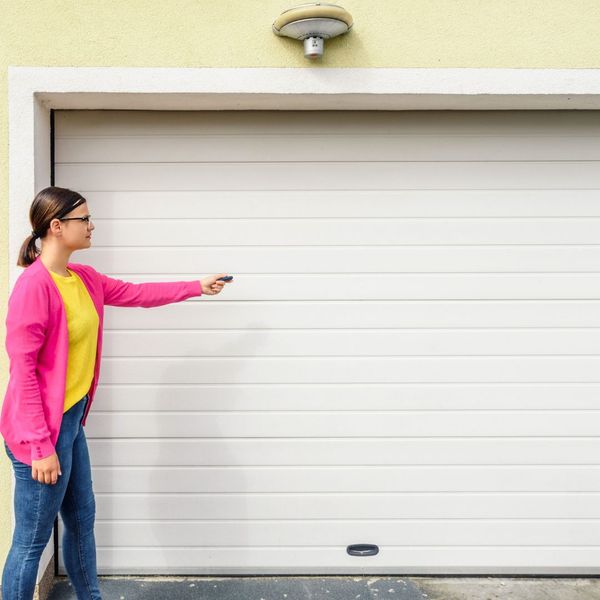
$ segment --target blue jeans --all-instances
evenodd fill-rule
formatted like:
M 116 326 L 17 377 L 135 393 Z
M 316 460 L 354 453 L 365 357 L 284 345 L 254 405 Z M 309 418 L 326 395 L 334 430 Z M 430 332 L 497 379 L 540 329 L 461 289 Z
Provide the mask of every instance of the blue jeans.
M 90 460 L 84 429 L 81 423 L 88 400 L 87 395 L 64 413 L 56 446 L 56 450 L 62 473 L 55 484 L 45 484 L 32 479 L 32 467 L 17 460 L 4 441 L 5 450 L 13 464 L 15 479 L 14 505 L 15 525 L 11 547 L 6 560 L 2 577 L 2 600 L 32 600 L 40 558 L 51 536 L 55 519 L 59 510 L 64 524 L 62 546 L 64 562 L 70 580 L 76 592 L 78 600 L 101 600 L 97 577 L 94 528 L 95 514 L 95 500 L 92 487 Z

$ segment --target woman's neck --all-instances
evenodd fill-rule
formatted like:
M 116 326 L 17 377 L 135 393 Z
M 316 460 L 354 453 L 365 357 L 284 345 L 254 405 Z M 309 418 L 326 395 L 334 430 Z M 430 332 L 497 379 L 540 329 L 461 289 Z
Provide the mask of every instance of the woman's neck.
M 70 258 L 70 252 L 65 252 L 64 250 L 47 248 L 42 247 L 42 250 L 39 258 L 47 269 L 62 276 L 70 276 L 70 274 L 67 270 L 67 265 Z

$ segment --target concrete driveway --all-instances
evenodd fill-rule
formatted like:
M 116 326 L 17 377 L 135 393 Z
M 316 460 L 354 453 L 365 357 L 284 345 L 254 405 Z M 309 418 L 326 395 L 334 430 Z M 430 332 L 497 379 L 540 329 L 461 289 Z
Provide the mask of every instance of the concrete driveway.
M 136 576 L 118 577 L 100 577 L 100 584 L 103 600 L 334 600 L 363 600 L 368 599 L 389 600 L 491 600 L 508 598 L 522 600 L 600 600 L 600 578 L 506 577 L 443 577 L 421 576 L 374 576 L 298 576 L 284 577 L 274 576 L 252 577 L 170 577 L 164 576 L 150 577 Z M 76 596 L 67 579 L 57 578 L 48 600 L 76 600 Z

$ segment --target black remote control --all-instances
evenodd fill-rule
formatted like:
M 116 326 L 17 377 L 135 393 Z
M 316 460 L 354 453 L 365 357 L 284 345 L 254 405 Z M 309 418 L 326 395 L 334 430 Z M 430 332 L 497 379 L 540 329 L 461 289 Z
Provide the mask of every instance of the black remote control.
M 233 276 L 223 276 L 225 277 L 218 278 L 217 281 L 231 281 L 233 278 Z

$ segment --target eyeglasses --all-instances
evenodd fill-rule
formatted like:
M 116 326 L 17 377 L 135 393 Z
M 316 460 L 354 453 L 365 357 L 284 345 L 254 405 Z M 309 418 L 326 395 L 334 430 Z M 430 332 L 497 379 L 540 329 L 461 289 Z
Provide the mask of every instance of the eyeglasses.
M 78 220 L 88 224 L 91 222 L 93 222 L 90 215 L 83 217 L 62 218 L 58 219 L 61 221 L 74 220 Z

